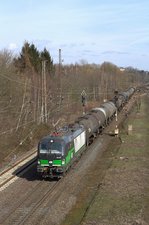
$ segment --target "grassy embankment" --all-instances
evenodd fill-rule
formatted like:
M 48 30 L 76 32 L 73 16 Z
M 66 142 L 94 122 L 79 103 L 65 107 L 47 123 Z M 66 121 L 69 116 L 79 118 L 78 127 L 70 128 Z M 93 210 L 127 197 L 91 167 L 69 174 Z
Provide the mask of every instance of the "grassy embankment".
M 108 169 L 104 179 L 104 184 L 99 190 L 93 202 L 85 216 L 83 224 L 121 225 L 124 224 L 139 224 L 143 225 L 145 224 L 149 224 L 149 213 L 148 215 L 149 207 L 149 146 L 149 123 L 148 119 L 149 111 L 148 97 L 143 96 L 140 110 L 136 108 L 127 121 L 124 125 L 124 127 L 121 133 L 122 144 L 119 150 L 113 160 L 110 168 Z M 131 124 L 133 129 L 132 132 L 127 133 L 127 127 Z
M 86 182 L 86 187 L 80 195 L 76 204 L 70 212 L 63 223 L 63 225 L 75 225 L 79 224 L 86 225 L 124 225 L 128 224 L 132 225 L 147 225 L 149 220 L 148 210 L 149 212 L 149 147 L 149 124 L 148 120 L 149 110 L 148 97 L 144 96 L 141 101 L 141 107 L 138 111 L 136 107 L 123 126 L 120 134 L 122 141 L 121 145 L 117 146 L 119 143 L 117 139 L 113 139 L 112 143 L 104 153 L 101 158 L 97 160 L 96 166 L 96 170 L 89 173 L 84 183 Z M 133 130 L 128 135 L 128 125 L 132 125 Z M 88 188 L 90 183 L 91 188 Z

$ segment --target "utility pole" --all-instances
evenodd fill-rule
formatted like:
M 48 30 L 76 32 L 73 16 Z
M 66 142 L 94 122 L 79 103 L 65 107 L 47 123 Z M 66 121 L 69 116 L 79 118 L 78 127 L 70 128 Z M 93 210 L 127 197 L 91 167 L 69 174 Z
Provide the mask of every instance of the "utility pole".
M 41 123 L 45 122 L 44 121 L 44 93 L 43 95 L 44 91 L 43 80 L 43 60 L 42 63 L 42 67 L 41 80 Z
M 61 66 L 62 62 L 61 53 L 61 49 L 59 49 L 59 78 L 61 75 Z
M 61 52 L 62 52 L 60 48 L 59 51 L 59 91 L 60 95 L 59 104 L 59 111 L 61 111 L 62 99 L 62 59 Z
M 42 90 L 41 105 L 41 122 L 43 123 L 47 123 L 47 95 L 46 80 L 46 60 L 43 60 L 42 63 L 42 81 L 41 79 L 42 85 Z
M 44 67 L 43 65 L 44 69 L 44 74 L 43 72 L 44 76 L 44 95 L 45 109 L 45 117 L 44 115 L 45 119 L 45 123 L 47 123 L 47 119 L 48 115 L 47 110 L 47 85 L 46 72 L 46 60 L 44 60 Z

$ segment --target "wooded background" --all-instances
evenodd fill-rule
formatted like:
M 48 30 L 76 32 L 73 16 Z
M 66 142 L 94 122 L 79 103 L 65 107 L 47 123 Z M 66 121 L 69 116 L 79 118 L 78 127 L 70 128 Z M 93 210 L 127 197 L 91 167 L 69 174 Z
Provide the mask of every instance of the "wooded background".
M 101 64 L 88 64 L 85 60 L 81 60 L 81 62 L 69 65 L 63 65 L 61 61 L 59 64 L 54 64 L 51 56 L 46 48 L 42 51 L 40 51 L 32 44 L 25 42 L 19 55 L 20 56 L 15 56 L 9 51 L 7 49 L 0 51 L 0 162 L 14 159 L 18 155 L 25 151 L 29 151 L 32 147 L 37 146 L 38 141 L 42 136 L 50 134 L 51 131 L 57 128 L 74 121 L 77 116 L 81 115 L 84 109 L 87 111 L 95 106 L 99 106 L 105 99 L 109 99 L 113 97 L 115 91 L 123 91 L 132 86 L 135 87 L 143 84 L 149 82 L 149 72 L 136 69 L 131 67 L 122 69 L 109 62 L 105 62 Z M 82 107 L 82 95 L 85 95 L 85 107 Z

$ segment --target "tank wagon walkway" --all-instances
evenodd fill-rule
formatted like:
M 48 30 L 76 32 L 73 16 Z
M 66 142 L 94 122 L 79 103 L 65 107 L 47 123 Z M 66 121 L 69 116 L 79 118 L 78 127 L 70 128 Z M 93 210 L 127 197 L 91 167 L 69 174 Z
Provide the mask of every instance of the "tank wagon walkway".
M 141 98 L 141 105 L 137 104 L 123 126 L 120 130 L 120 141 L 116 137 L 108 150 L 109 153 L 103 159 L 102 163 L 109 165 L 101 171 L 98 171 L 105 174 L 101 180 L 100 172 L 96 178 L 99 184 L 97 189 L 96 189 L 83 217 L 78 224 L 85 225 L 149 225 L 149 146 L 149 117 L 148 119 L 149 111 L 149 95 L 143 94 Z M 75 218 L 78 218 L 81 213 L 81 208 L 86 202 L 81 202 L 70 213 L 66 219 L 62 224 L 66 225 L 74 224 Z M 128 132 L 128 127 L 133 129 Z M 117 145 L 118 141 L 120 143 L 118 148 Z M 117 144 L 113 144 L 116 140 Z
M 141 105 L 137 105 L 122 129 L 120 134 L 122 143 L 116 154 L 114 156 L 110 167 L 107 171 L 101 186 L 98 191 L 83 220 L 82 224 L 85 225 L 89 224 L 108 225 L 149 225 L 149 117 L 148 119 L 149 111 L 149 96 L 143 95 L 141 98 Z M 133 129 L 128 132 L 128 127 Z

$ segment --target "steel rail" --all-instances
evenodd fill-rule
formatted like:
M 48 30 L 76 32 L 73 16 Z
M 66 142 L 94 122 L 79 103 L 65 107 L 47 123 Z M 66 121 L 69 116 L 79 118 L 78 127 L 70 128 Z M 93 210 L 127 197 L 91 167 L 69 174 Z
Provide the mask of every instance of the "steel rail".
M 0 190 L 1 192 L 1 188 L 11 180 L 22 172 L 26 169 L 32 164 L 36 161 L 37 157 L 36 156 L 36 151 L 33 151 L 32 153 L 15 163 L 10 167 L 0 173 Z

